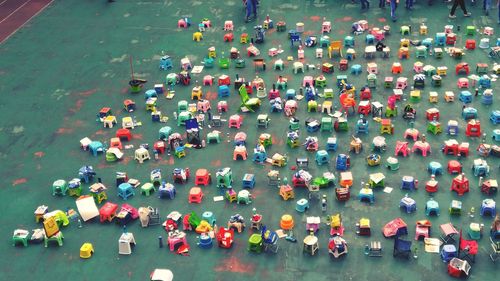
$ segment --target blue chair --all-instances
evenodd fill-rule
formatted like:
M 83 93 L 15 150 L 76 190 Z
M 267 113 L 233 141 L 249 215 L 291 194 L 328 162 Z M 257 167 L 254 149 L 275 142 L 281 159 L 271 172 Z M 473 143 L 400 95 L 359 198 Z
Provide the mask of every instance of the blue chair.
M 368 134 L 368 121 L 365 119 L 362 118 L 358 120 L 356 124 L 356 134 L 362 134 L 360 133 Z
M 254 152 L 252 160 L 255 162 L 260 163 L 262 163 L 261 164 L 265 162 L 267 158 L 267 155 L 265 151 L 259 151 L 261 150 L 254 149 Z
M 350 48 L 348 47 L 354 47 L 355 45 L 354 37 L 350 36 L 346 36 L 344 39 L 344 47 Z
M 466 91 L 461 91 L 459 96 L 459 100 L 462 102 L 467 104 L 472 102 L 472 95 L 469 91 L 465 90 Z
M 442 248 L 441 252 L 440 254 L 443 261 L 443 262 L 448 262 L 452 259 L 456 257 L 457 257 L 457 250 L 454 244 L 445 244 Z
M 356 65 L 352 65 L 351 68 L 351 73 L 357 75 L 361 74 L 362 72 L 362 66 L 358 64 L 354 64 Z
M 166 70 L 173 67 L 171 58 L 169 58 L 171 57 L 166 55 L 162 57 L 161 56 L 160 61 L 159 68 L 162 70 Z
M 362 188 L 359 193 L 358 196 L 358 200 L 359 198 L 360 202 L 366 202 L 371 204 L 374 203 L 374 197 L 373 190 L 369 188 Z
M 477 117 L 477 109 L 476 109 L 472 107 L 467 107 L 463 109 L 462 113 L 462 117 L 466 120 L 472 119 L 476 119 Z
M 402 181 L 401 189 L 406 190 L 416 190 L 417 188 L 416 180 L 411 176 L 403 176 Z
M 448 123 L 447 128 L 447 134 L 450 135 L 457 135 L 459 131 L 459 129 L 458 122 L 454 120 L 450 120 Z M 454 122 L 451 122 L 452 121 Z
M 255 185 L 255 175 L 253 174 L 245 174 L 242 181 L 243 183 L 243 188 L 246 188 L 253 189 Z
M 296 211 L 300 212 L 301 213 L 305 212 L 310 207 L 309 204 L 308 200 L 304 198 L 300 199 L 296 202 L 296 208 L 295 206 Z
M 406 196 L 401 199 L 400 202 L 399 207 L 403 209 L 408 213 L 410 213 L 415 212 L 417 208 L 416 205 L 416 201 L 406 195 Z
M 500 110 L 494 110 L 496 111 L 492 111 L 490 115 L 490 120 L 493 124 L 497 125 L 495 124 L 500 124 Z
M 291 100 L 295 99 L 296 95 L 296 93 L 295 89 L 288 89 L 286 92 L 285 99 L 287 100 Z
M 210 211 L 204 211 L 202 215 L 202 220 L 203 220 L 207 221 L 211 226 L 215 225 L 216 221 L 215 215 Z
M 439 217 L 440 213 L 439 203 L 432 198 L 426 202 L 426 206 L 425 211 L 427 216 L 431 216 L 433 214 Z
M 306 126 L 307 132 L 311 133 L 316 132 L 320 129 L 320 123 L 317 121 L 313 122 L 309 122 Z
M 491 88 L 491 80 L 488 75 L 485 75 L 481 76 L 478 83 L 480 87 L 485 88 Z
M 158 96 L 157 91 L 153 89 L 150 89 L 145 92 L 145 100 L 147 100 L 154 97 L 155 98 L 159 97 Z
M 411 251 L 411 247 L 412 243 L 413 242 L 400 239 L 397 235 L 394 242 L 393 257 L 399 257 L 408 259 L 410 257 Z
M 350 165 L 350 157 L 344 154 L 339 154 L 336 159 L 336 169 L 339 171 L 345 171 L 349 169 Z
M 481 103 L 485 105 L 491 105 L 493 102 L 493 96 L 492 92 L 491 92 L 487 94 L 486 95 L 486 91 L 484 92 L 483 93 L 481 97 Z
M 214 59 L 210 57 L 205 57 L 207 58 L 204 58 L 203 64 L 205 68 L 210 68 L 214 67 Z
M 374 35 L 370 34 L 367 34 L 365 40 L 366 44 L 369 45 L 373 45 L 375 43 L 375 39 Z
M 99 152 L 104 153 L 104 145 L 99 141 L 92 141 L 89 145 L 88 147 L 90 152 L 93 156 L 97 156 L 97 155 Z
M 485 177 L 489 175 L 489 172 L 490 168 L 486 161 L 487 160 L 480 159 L 476 159 L 473 164 L 472 171 L 473 169 L 474 176 L 479 177 L 479 176 L 483 176 Z
M 221 98 L 225 97 L 229 97 L 230 95 L 229 87 L 226 85 L 220 85 L 218 89 L 218 97 Z
M 299 33 L 295 32 L 294 30 L 290 30 L 289 34 L 291 42 L 291 46 L 293 47 L 295 42 L 298 42 L 300 46 L 301 44 L 302 46 L 302 41 Z M 293 33 L 291 32 L 294 31 Z
M 85 183 L 89 183 L 93 179 L 96 174 L 92 166 L 85 165 L 87 166 L 83 166 L 79 169 L 78 176 L 79 174 L 79 179 L 85 182 Z
M 128 183 L 123 183 L 118 186 L 118 196 L 122 198 L 123 200 L 127 200 L 129 196 L 130 197 L 135 195 L 135 193 L 134 189 L 132 185 Z
M 500 141 L 500 129 L 497 129 L 493 130 L 493 132 L 492 139 L 497 142 Z
M 492 199 L 484 199 L 482 202 L 480 211 L 480 215 L 484 217 L 485 216 L 490 215 L 491 217 L 495 217 L 496 213 L 496 202 Z
M 200 248 L 207 249 L 212 247 L 213 242 L 211 237 L 207 234 L 202 234 L 201 236 L 200 234 L 198 245 Z
M 435 40 L 436 47 L 437 46 L 445 46 L 446 42 L 446 34 L 444 33 L 436 33 Z
M 428 164 L 428 170 L 431 174 L 432 175 L 442 175 L 443 173 L 443 169 L 442 165 L 438 162 L 433 161 Z
M 158 196 L 160 199 L 165 198 L 174 199 L 176 195 L 176 191 L 175 186 L 169 183 L 166 183 L 164 180 L 162 184 L 159 188 L 158 191 Z
M 320 166 L 324 164 L 328 164 L 330 161 L 330 157 L 327 151 L 325 150 L 320 150 L 316 152 L 315 159 L 318 165 Z
M 329 137 L 327 140 L 326 149 L 328 151 L 336 151 L 337 149 L 337 139 L 333 137 Z
M 422 40 L 421 44 L 426 47 L 427 47 L 428 51 L 429 50 L 432 48 L 433 40 L 432 38 L 426 38 Z

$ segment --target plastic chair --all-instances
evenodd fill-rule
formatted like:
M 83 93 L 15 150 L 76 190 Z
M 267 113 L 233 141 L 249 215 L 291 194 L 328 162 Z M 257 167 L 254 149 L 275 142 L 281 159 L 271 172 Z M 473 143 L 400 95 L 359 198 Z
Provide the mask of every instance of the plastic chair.
M 411 246 L 412 242 L 400 239 L 397 235 L 394 242 L 393 257 L 400 257 L 404 258 L 409 259 L 411 252 Z
M 494 218 L 496 214 L 496 204 L 494 200 L 492 199 L 484 199 L 482 202 L 480 211 L 480 215 L 483 216 L 483 217 L 488 215 Z
M 437 216 L 441 215 L 440 214 L 440 212 L 439 203 L 432 198 L 426 202 L 425 212 L 426 211 L 426 216 L 430 216 L 433 214 Z
M 440 253 L 442 261 L 444 262 L 448 262 L 454 258 L 457 257 L 457 250 L 454 244 L 445 244 L 442 248 Z

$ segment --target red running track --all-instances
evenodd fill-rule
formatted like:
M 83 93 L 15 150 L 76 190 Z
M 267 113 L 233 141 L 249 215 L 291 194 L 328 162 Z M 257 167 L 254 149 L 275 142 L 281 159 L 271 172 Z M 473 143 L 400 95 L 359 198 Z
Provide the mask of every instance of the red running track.
M 22 27 L 34 17 L 46 8 L 54 0 L 0 0 L 0 45 L 4 42 L 18 30 Z

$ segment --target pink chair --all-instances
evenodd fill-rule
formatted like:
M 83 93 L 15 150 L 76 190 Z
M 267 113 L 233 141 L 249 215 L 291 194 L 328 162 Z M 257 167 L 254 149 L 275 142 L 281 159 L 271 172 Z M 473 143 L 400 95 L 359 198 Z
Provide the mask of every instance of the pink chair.
M 409 80 L 405 77 L 399 77 L 398 79 L 397 77 L 396 85 L 396 89 L 402 89 L 404 90 L 407 86 L 407 80 Z
M 230 116 L 228 126 L 230 128 L 235 128 L 240 129 L 241 125 L 243 121 L 242 117 L 241 116 L 236 114 L 237 115 L 234 115 Z
M 187 28 L 187 24 L 185 20 L 183 19 L 179 19 L 178 22 L 177 26 L 179 27 L 177 28 Z
M 169 246 L 170 251 L 174 251 L 177 244 L 181 243 L 181 245 L 187 245 L 186 235 L 184 232 L 180 231 L 174 231 L 168 233 L 168 237 L 167 242 Z
M 303 87 L 306 87 L 306 84 L 309 84 L 310 87 L 313 87 L 314 86 L 313 77 L 311 76 L 304 76 L 303 81 Z
M 410 137 L 414 140 L 412 141 L 417 141 L 419 137 L 419 131 L 417 129 L 411 128 L 407 128 L 404 134 L 404 138 L 406 139 Z
M 424 220 L 420 221 L 417 221 L 416 225 L 416 229 L 415 240 L 418 240 L 423 237 L 424 238 L 429 238 L 429 235 L 431 224 L 428 220 Z
M 458 88 L 469 88 L 469 80 L 470 79 L 466 78 L 463 77 L 458 79 L 457 84 Z
M 426 157 L 428 152 L 429 153 L 431 152 L 431 148 L 429 143 L 428 142 L 418 141 L 416 141 L 412 148 L 412 152 L 414 152 L 418 150 L 421 152 L 422 156 Z
M 213 84 L 213 77 L 210 75 L 205 75 L 203 79 L 203 85 L 208 86 L 208 85 L 212 86 Z

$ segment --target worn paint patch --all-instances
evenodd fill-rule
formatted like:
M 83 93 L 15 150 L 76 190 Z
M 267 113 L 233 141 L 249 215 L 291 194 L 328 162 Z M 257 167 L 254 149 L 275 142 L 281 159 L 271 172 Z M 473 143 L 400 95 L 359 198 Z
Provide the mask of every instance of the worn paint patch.
M 214 160 L 210 162 L 210 165 L 216 167 L 220 167 L 221 165 L 221 160 L 219 159 L 215 160 Z
M 16 179 L 12 182 L 12 186 L 14 186 L 26 183 L 27 181 L 27 179 L 25 178 L 18 178 L 20 179 Z
M 91 89 L 89 90 L 77 93 L 77 95 L 83 96 L 86 97 L 91 96 L 91 95 L 96 93 L 97 91 L 97 89 Z
M 388 19 L 383 18 L 379 18 L 378 21 L 379 22 L 383 23 L 388 21 L 386 20 Z
M 46 154 L 44 152 L 40 151 L 36 152 L 34 154 L 35 157 L 40 158 L 44 156 Z
M 74 129 L 72 128 L 66 128 L 62 127 L 60 128 L 55 132 L 58 134 L 69 134 L 73 133 Z
M 311 15 L 310 20 L 314 22 L 318 22 L 322 19 L 321 18 L 320 16 L 312 16 Z
M 239 259 L 237 257 L 231 256 L 231 257 L 223 259 L 220 262 L 214 269 L 217 272 L 227 272 L 246 273 L 253 274 L 255 269 L 255 265 L 254 264 L 244 263 Z

